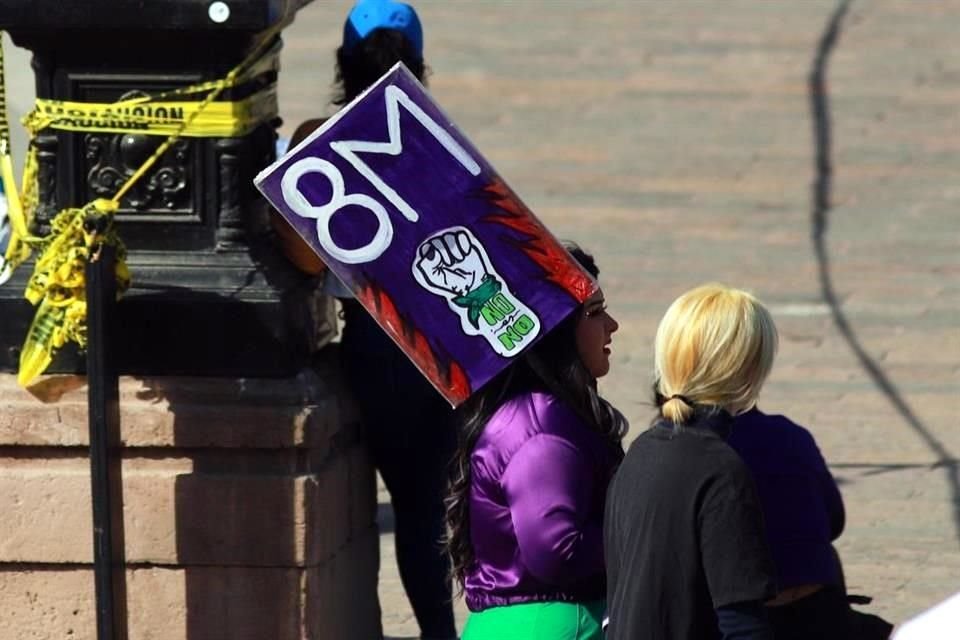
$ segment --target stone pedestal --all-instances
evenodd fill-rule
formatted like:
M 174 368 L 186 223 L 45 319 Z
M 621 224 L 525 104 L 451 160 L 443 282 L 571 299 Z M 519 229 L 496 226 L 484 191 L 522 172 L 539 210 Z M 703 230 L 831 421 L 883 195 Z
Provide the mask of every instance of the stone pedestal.
M 375 474 L 359 438 L 359 426 L 339 387 L 330 347 L 315 366 L 287 379 L 242 379 L 166 377 L 122 377 L 120 387 L 123 448 L 123 488 L 129 637 L 139 640 L 298 640 L 327 638 L 368 640 L 379 636 L 377 593 L 378 545 Z M 86 389 L 82 377 L 49 375 L 43 382 L 48 391 L 64 392 L 57 403 L 45 404 L 17 386 L 13 375 L 0 374 L 0 587 L 0 635 L 6 639 L 95 639 L 89 461 L 87 455 Z

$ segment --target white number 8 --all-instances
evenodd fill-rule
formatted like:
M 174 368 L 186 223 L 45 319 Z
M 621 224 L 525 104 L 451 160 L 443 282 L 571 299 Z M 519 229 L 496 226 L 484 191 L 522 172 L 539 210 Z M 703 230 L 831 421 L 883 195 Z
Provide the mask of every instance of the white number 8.
M 334 258 L 343 263 L 358 264 L 375 260 L 390 246 L 393 235 L 393 227 L 386 209 L 376 200 L 364 194 L 346 194 L 342 175 L 333 163 L 314 157 L 308 157 L 293 163 L 285 172 L 281 181 L 281 187 L 284 199 L 289 207 L 300 216 L 317 220 L 317 236 L 322 247 Z M 335 243 L 330 232 L 330 223 L 334 215 L 342 208 L 351 205 L 361 207 L 371 212 L 376 216 L 378 223 L 377 230 L 372 239 L 364 246 L 354 249 L 345 249 Z M 299 179 L 308 173 L 319 173 L 325 176 L 330 184 L 332 193 L 328 203 L 320 207 L 312 205 L 298 187 Z

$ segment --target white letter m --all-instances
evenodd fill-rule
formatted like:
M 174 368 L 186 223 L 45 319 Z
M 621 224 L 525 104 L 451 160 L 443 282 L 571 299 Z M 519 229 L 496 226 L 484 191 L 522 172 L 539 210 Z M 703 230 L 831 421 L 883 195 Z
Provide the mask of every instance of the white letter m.
M 388 133 L 388 142 L 375 142 L 355 140 L 332 141 L 329 147 L 348 162 L 400 211 L 407 220 L 415 223 L 419 218 L 419 214 L 392 188 L 385 183 L 355 152 L 364 152 L 399 156 L 403 150 L 400 125 L 399 104 L 403 106 L 471 175 L 477 176 L 481 170 L 479 165 L 451 135 L 431 118 L 399 88 L 393 84 L 385 88 L 385 98 Z

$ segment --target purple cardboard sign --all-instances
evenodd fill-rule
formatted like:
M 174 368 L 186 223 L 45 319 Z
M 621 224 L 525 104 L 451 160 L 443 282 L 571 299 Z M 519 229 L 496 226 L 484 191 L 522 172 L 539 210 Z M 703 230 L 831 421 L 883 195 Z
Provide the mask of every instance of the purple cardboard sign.
M 525 206 L 442 111 L 407 69 L 398 64 L 370 89 L 331 118 L 304 141 L 257 176 L 256 185 L 267 198 L 453 406 L 462 402 L 597 290 L 596 283 Z

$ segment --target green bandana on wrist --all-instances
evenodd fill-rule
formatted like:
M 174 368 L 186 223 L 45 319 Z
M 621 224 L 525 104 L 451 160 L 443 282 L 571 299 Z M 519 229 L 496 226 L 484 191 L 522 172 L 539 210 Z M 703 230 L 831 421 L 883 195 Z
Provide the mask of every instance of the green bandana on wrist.
M 453 298 L 453 303 L 468 310 L 468 318 L 470 322 L 475 328 L 479 328 L 479 320 L 483 306 L 502 290 L 502 284 L 494 277 L 489 275 L 484 277 L 482 283 L 476 288 L 470 291 L 464 295 Z

